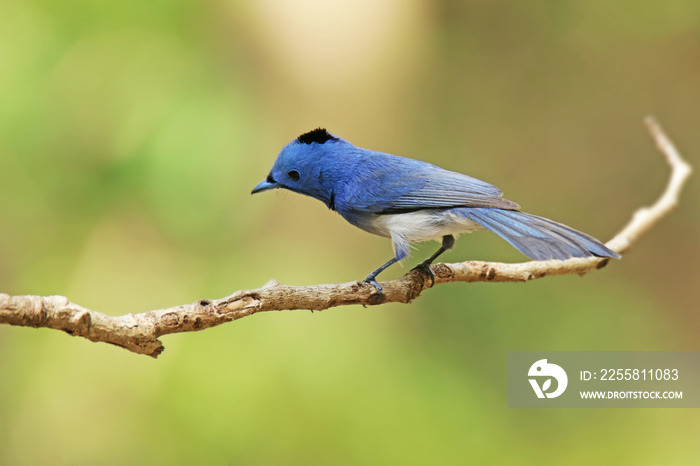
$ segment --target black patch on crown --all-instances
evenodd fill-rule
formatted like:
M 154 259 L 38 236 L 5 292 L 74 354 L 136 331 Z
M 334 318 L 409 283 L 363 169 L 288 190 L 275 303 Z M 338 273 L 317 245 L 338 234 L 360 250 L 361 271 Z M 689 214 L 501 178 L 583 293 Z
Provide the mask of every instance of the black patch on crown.
M 307 144 L 316 143 L 322 144 L 330 140 L 335 141 L 339 139 L 327 132 L 326 128 L 318 128 L 303 134 L 299 136 L 296 140 L 299 143 Z

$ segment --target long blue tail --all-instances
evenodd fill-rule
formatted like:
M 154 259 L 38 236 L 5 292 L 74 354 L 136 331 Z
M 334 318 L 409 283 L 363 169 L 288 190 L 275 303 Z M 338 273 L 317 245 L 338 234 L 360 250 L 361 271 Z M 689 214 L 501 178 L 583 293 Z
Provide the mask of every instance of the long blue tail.
M 613 251 L 591 236 L 564 225 L 545 218 L 518 211 L 492 208 L 460 208 L 459 213 L 499 235 L 522 253 L 534 260 L 545 260 L 556 259 L 563 260 L 573 257 L 603 257 L 620 258 L 619 254 Z

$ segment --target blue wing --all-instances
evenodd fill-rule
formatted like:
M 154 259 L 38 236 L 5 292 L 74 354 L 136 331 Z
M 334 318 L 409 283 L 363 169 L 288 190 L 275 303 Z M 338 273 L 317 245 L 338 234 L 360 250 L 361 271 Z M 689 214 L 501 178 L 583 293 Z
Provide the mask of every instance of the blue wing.
M 507 209 L 518 209 L 520 205 L 502 198 L 502 192 L 493 185 L 469 176 L 445 170 L 429 163 L 392 155 L 363 150 L 360 163 L 351 168 L 354 172 L 353 181 L 344 187 L 342 203 L 353 210 L 367 213 L 384 214 L 392 214 L 432 208 L 439 209 L 455 207 L 485 207 Z

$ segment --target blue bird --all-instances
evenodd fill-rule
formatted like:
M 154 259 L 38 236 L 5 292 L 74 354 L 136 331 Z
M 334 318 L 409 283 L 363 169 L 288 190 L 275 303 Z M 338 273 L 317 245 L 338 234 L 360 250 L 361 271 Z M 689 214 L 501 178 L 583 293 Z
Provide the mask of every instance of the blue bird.
M 456 234 L 487 229 L 500 236 L 525 255 L 534 260 L 563 260 L 574 257 L 601 257 L 620 258 L 620 255 L 589 235 L 548 219 L 519 211 L 520 205 L 502 198 L 502 192 L 493 185 L 469 176 L 445 170 L 430 163 L 360 148 L 319 128 L 301 135 L 282 149 L 267 177 L 252 190 L 252 194 L 276 188 L 282 188 L 318 199 L 353 225 L 373 234 L 391 238 L 395 256 L 369 274 L 364 281 L 374 286 L 382 299 L 382 288 L 375 279 L 380 273 L 409 254 L 410 243 L 431 240 L 442 240 L 442 245 L 436 252 L 416 267 L 428 274 L 434 284 L 434 276 L 429 267 L 437 257 L 454 246 Z

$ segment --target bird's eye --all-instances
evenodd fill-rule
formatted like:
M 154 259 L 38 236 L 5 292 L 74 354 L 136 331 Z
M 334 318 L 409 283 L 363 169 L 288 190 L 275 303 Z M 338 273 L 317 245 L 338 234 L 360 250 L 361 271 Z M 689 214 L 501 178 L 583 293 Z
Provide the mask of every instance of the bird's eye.
M 294 170 L 292 170 L 288 172 L 288 177 L 294 181 L 298 181 L 300 179 L 300 175 L 298 171 Z

